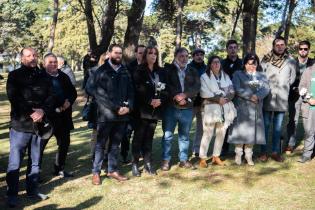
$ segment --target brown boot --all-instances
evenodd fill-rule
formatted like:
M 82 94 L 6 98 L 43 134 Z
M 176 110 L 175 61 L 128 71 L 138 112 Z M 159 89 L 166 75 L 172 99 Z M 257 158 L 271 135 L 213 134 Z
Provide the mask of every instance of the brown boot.
M 213 156 L 212 159 L 212 164 L 216 165 L 223 166 L 225 165 L 223 161 L 218 157 L 220 156 Z
M 203 168 L 207 168 L 208 166 L 208 165 L 205 158 L 201 158 L 199 164 L 200 167 Z
M 93 174 L 92 179 L 92 184 L 95 185 L 101 185 L 101 181 L 100 176 L 97 172 L 96 174 Z

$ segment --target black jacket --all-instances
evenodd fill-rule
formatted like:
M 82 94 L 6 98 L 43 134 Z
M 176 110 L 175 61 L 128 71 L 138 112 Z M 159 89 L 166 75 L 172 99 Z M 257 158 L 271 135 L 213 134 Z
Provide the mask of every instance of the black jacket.
M 176 66 L 173 64 L 165 64 L 165 69 L 167 73 L 167 90 L 169 94 L 169 102 L 174 106 L 177 108 L 181 109 L 192 108 L 193 106 L 193 102 L 200 90 L 200 78 L 198 74 L 198 71 L 190 66 L 187 66 L 186 73 L 184 81 L 184 92 L 187 96 L 186 102 L 187 101 L 186 105 L 182 106 L 178 105 L 178 103 L 177 102 L 173 100 L 174 96 L 182 92 L 181 86 L 178 74 L 178 70 Z
M 6 87 L 7 91 L 7 95 L 9 100 L 11 104 L 11 112 L 10 114 L 11 118 L 10 127 L 18 131 L 23 132 L 29 132 L 34 133 L 33 125 L 33 121 L 30 116 L 34 111 L 31 109 L 36 108 L 40 108 L 44 110 L 46 116 L 52 114 L 54 110 L 55 100 L 55 96 L 50 79 L 48 77 L 45 71 L 40 70 L 37 68 L 30 68 L 23 66 L 9 73 Z
M 162 113 L 164 109 L 167 102 L 167 96 L 168 94 L 166 88 L 160 92 L 156 92 L 155 85 L 151 78 L 154 74 L 152 74 L 148 68 L 144 65 L 139 65 L 133 75 L 135 88 L 135 110 L 138 115 L 137 117 L 145 119 L 155 119 L 157 120 L 162 118 Z M 157 68 L 159 69 L 154 69 L 153 73 L 157 74 L 159 78 L 159 82 L 166 84 L 166 73 L 163 68 Z M 155 109 L 150 105 L 152 100 L 153 99 L 161 99 L 161 105 Z M 151 73 L 151 77 L 150 76 Z
M 72 84 L 70 79 L 69 78 L 66 74 L 59 70 L 58 72 L 58 76 L 56 77 L 50 76 L 52 75 L 47 74 L 50 79 L 51 79 L 53 86 L 54 91 L 56 94 L 56 103 L 54 107 L 55 109 L 63 105 L 66 99 L 70 102 L 71 106 L 67 109 L 64 111 L 59 113 L 55 111 L 53 115 L 50 118 L 54 127 L 55 131 L 61 130 L 69 130 L 67 131 L 74 129 L 72 118 L 72 105 L 75 101 L 77 97 L 77 92 L 75 88 Z M 57 95 L 59 91 L 55 89 L 57 88 L 54 84 L 54 80 L 58 81 L 61 87 L 63 94 L 63 96 Z
M 124 106 L 124 102 L 128 102 L 129 109 L 132 110 L 133 109 L 134 95 L 132 82 L 127 70 L 123 65 L 121 68 L 116 71 L 112 68 L 107 60 L 103 65 L 98 68 L 93 77 L 88 80 L 86 88 L 87 93 L 95 98 L 97 104 L 98 122 L 115 121 L 128 121 L 128 114 L 123 116 L 118 115 L 118 111 L 120 107 Z
M 234 72 L 235 72 L 242 69 L 242 60 L 238 58 L 234 61 L 231 60 L 227 57 L 226 59 L 222 60 L 222 67 L 225 73 L 229 75 L 230 79 L 232 80 Z

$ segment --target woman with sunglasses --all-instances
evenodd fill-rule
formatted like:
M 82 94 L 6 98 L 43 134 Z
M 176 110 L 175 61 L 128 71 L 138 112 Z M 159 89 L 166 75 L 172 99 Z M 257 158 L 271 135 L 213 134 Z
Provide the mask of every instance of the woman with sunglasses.
M 243 63 L 243 70 L 235 72 L 233 76 L 233 83 L 235 91 L 235 98 L 234 100 L 237 111 L 237 116 L 234 122 L 229 135 L 228 142 L 235 145 L 235 163 L 240 166 L 242 162 L 241 158 L 243 154 L 243 146 L 245 153 L 245 159 L 249 165 L 255 165 L 252 159 L 253 151 L 253 146 L 256 144 L 266 144 L 264 129 L 264 123 L 262 111 L 263 100 L 268 94 L 270 90 L 266 76 L 261 72 L 256 71 L 259 64 L 259 58 L 254 54 L 249 53 L 245 57 Z

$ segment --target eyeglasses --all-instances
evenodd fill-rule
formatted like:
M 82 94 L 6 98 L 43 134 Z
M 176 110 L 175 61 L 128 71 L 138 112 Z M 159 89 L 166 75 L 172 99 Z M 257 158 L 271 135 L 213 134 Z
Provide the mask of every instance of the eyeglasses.
M 255 62 L 251 63 L 246 63 L 246 65 L 255 66 L 257 66 L 257 63 Z
M 299 48 L 300 51 L 305 50 L 303 51 L 308 51 L 310 49 L 306 48 Z

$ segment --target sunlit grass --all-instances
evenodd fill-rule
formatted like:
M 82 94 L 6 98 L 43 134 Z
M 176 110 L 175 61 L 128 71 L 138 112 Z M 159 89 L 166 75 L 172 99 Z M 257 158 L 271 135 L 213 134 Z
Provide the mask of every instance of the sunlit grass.
M 120 171 L 130 177 L 129 181 L 122 183 L 109 179 L 102 173 L 102 186 L 92 186 L 91 181 L 90 138 L 91 130 L 86 129 L 86 122 L 81 121 L 79 111 L 83 105 L 82 92 L 80 91 L 79 103 L 75 106 L 73 115 L 75 123 L 75 129 L 71 135 L 71 144 L 67 164 L 67 169 L 75 172 L 75 178 L 67 180 L 61 179 L 51 176 L 56 148 L 56 141 L 52 137 L 45 152 L 42 177 L 44 181 L 41 186 L 41 190 L 50 196 L 49 200 L 33 203 L 26 198 L 24 186 L 25 178 L 25 160 L 21 172 L 21 186 L 20 207 L 27 209 L 150 209 L 285 209 L 315 209 L 313 198 L 315 194 L 315 160 L 305 164 L 300 164 L 296 162 L 300 154 L 300 150 L 287 158 L 283 164 L 272 161 L 261 163 L 255 158 L 255 167 L 245 165 L 237 166 L 233 163 L 233 157 L 229 157 L 226 161 L 227 167 L 210 166 L 206 169 L 188 170 L 182 169 L 177 166 L 177 145 L 174 141 L 171 171 L 167 172 L 158 171 L 158 175 L 153 177 L 144 173 L 141 178 L 133 178 L 130 171 L 131 165 L 123 165 Z M 0 161 L 0 209 L 4 209 L 5 193 L 5 174 L 9 149 L 8 136 L 9 105 L 5 95 L 5 82 L 0 80 L 0 134 L 1 138 Z M 160 165 L 161 149 L 160 141 L 162 133 L 160 123 L 157 129 L 153 147 L 154 165 L 157 169 Z

